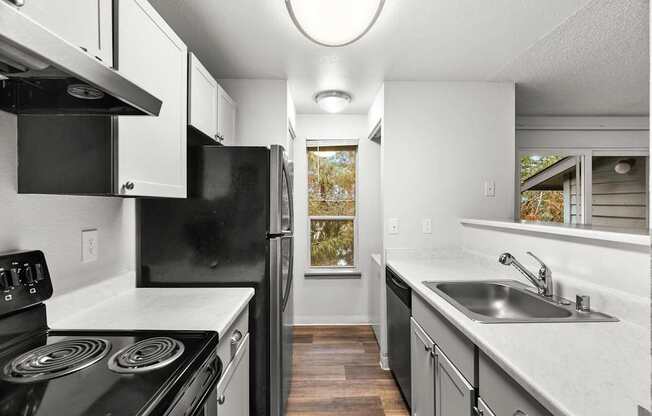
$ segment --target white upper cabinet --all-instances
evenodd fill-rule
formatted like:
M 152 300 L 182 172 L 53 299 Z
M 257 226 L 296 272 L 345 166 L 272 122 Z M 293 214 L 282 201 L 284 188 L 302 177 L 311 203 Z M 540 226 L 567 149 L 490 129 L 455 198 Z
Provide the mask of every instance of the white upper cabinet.
M 235 145 L 236 127 L 236 122 L 237 106 L 235 102 L 222 87 L 218 85 L 217 121 L 217 131 L 218 141 L 224 145 Z
M 188 48 L 146 0 L 119 0 L 117 4 L 117 33 L 119 41 L 117 67 L 122 74 L 163 101 L 159 117 L 125 116 L 118 117 L 116 133 L 118 149 L 118 194 L 131 196 L 186 197 L 187 90 Z
M 113 45 L 112 0 L 26 0 L 20 10 L 31 18 L 69 42 L 83 49 L 109 66 L 113 65 Z
M 189 53 L 189 84 L 188 123 L 201 132 L 213 139 L 218 140 L 218 91 L 219 87 L 217 82 L 194 54 Z

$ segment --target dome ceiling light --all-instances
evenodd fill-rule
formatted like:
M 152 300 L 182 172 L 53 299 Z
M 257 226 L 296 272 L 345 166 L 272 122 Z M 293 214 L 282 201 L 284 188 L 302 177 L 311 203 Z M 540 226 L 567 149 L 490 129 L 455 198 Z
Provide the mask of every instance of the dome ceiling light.
M 336 90 L 328 90 L 317 93 L 314 98 L 315 102 L 326 112 L 335 114 L 343 111 L 346 106 L 352 101 L 351 95 L 345 92 Z
M 631 170 L 634 163 L 634 160 L 629 159 L 631 160 L 620 160 L 615 164 L 614 169 L 617 174 L 622 174 L 620 175 L 628 174 Z
M 286 7 L 295 25 L 302 34 L 312 41 L 320 45 L 330 47 L 338 47 L 348 45 L 358 40 L 368 32 L 377 20 L 383 8 L 385 0 L 285 0 Z

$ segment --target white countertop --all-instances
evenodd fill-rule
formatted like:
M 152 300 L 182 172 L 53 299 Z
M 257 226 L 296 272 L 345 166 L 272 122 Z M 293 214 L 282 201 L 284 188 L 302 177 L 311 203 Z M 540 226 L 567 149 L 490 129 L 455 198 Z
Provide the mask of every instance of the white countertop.
M 94 329 L 159 330 L 212 330 L 221 334 L 228 329 L 248 304 L 254 293 L 253 288 L 125 288 L 99 302 L 72 310 L 67 304 L 71 297 L 80 298 L 97 296 L 98 288 L 91 286 L 58 298 L 53 298 L 47 302 L 47 310 L 49 326 L 54 329 Z
M 428 256 L 402 253 L 388 256 L 387 263 L 419 295 L 444 316 L 531 394 L 555 415 L 574 416 L 637 416 L 637 405 L 650 409 L 650 328 L 624 322 L 582 323 L 483 324 L 472 321 L 445 300 L 421 283 L 425 281 L 518 279 L 495 262 L 463 252 L 442 252 Z
M 604 227 L 581 224 L 560 224 L 545 222 L 494 220 L 476 219 L 462 219 L 461 223 L 467 225 L 522 231 L 585 239 L 599 240 L 604 241 L 637 245 L 646 247 L 650 247 L 650 236 L 648 229 L 631 229 L 616 227 Z

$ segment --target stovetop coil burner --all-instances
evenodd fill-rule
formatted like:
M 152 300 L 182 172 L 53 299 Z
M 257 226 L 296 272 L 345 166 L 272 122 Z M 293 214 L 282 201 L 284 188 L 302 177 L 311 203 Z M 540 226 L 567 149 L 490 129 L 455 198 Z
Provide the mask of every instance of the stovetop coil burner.
M 108 366 L 112 371 L 120 373 L 140 373 L 155 370 L 169 365 L 183 354 L 185 348 L 183 343 L 177 340 L 167 337 L 155 337 L 143 340 L 122 349 L 113 355 L 109 361 Z
M 27 383 L 43 381 L 63 376 L 83 369 L 106 357 L 112 345 L 107 341 L 99 338 L 80 338 L 67 340 L 36 348 L 21 355 L 6 364 L 3 369 L 2 378 L 7 381 L 15 383 Z

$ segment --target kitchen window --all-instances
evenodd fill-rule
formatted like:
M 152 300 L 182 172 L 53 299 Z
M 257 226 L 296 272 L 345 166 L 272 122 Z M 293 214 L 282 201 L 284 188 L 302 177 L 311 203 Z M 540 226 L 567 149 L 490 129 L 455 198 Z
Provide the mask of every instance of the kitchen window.
M 571 224 L 584 224 L 631 229 L 647 229 L 649 225 L 648 191 L 649 151 L 627 150 L 576 149 L 569 151 L 531 150 L 519 152 L 519 188 L 518 213 L 521 220 Z
M 345 140 L 307 140 L 308 179 L 308 205 L 309 267 L 312 274 L 356 274 L 358 265 L 357 218 L 358 207 L 357 200 L 357 141 Z

